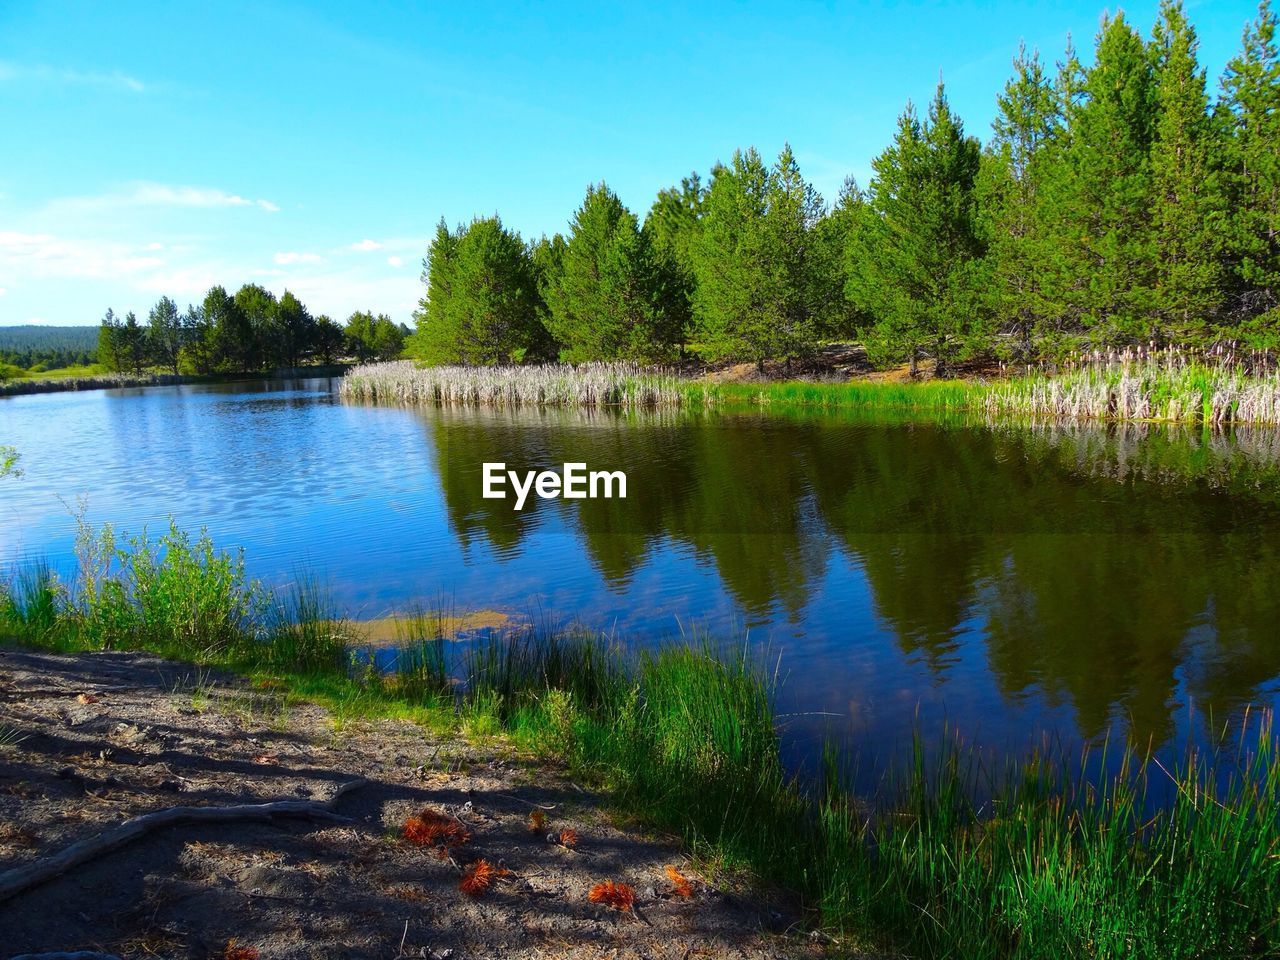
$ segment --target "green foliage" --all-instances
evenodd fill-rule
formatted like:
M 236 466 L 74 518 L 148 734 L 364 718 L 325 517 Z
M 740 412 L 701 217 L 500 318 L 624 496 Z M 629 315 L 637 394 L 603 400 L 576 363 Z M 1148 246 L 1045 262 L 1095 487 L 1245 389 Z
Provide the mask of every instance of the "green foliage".
M 1226 239 L 1226 266 L 1229 276 L 1227 313 L 1244 339 L 1253 346 L 1270 349 L 1280 346 L 1280 153 L 1280 51 L 1276 39 L 1276 18 L 1268 0 L 1262 0 L 1256 19 L 1245 29 L 1241 53 L 1229 62 L 1222 82 L 1222 98 L 1216 114 L 1217 127 L 1223 131 L 1224 179 L 1229 218 Z
M 441 219 L 423 271 L 428 293 L 415 314 L 417 330 L 405 344 L 410 355 L 431 364 L 454 363 L 506 363 L 545 340 L 540 314 L 544 309 L 530 253 L 518 234 L 506 229 L 497 217 L 476 219 L 452 232 Z
M 266 341 L 270 346 L 268 357 L 276 365 L 294 368 L 300 366 L 304 355 L 312 341 L 315 331 L 315 322 L 309 311 L 294 294 L 286 290 L 277 302 L 270 327 L 272 336 Z
M 108 372 L 119 372 L 125 368 L 124 345 L 122 323 L 116 317 L 112 309 L 108 309 L 101 323 L 98 334 L 96 360 Z
M 1151 181 L 1150 150 L 1155 132 L 1155 88 L 1152 59 L 1144 42 L 1120 13 L 1105 20 L 1098 36 L 1096 62 L 1086 75 L 1086 99 L 1073 120 L 1073 133 L 1065 152 L 1061 189 L 1066 210 L 1065 229 L 1053 238 L 1065 255 L 1059 266 L 1069 271 L 1069 300 L 1097 341 L 1124 344 L 1153 337 L 1160 333 L 1149 320 L 1153 304 L 1153 272 L 1157 256 L 1151 224 Z
M 0 445 L 0 478 L 21 476 L 22 471 L 18 464 L 21 456 L 14 447 L 6 445 Z
M 81 522 L 77 546 L 80 572 L 75 621 L 84 643 L 99 649 L 138 647 L 203 660 L 225 657 L 243 647 L 252 634 L 254 621 L 261 615 L 261 600 L 257 587 L 246 579 L 242 556 L 217 551 L 206 533 L 194 541 L 171 522 L 168 533 L 153 541 L 145 532 L 119 543 L 110 526 L 94 531 Z
M 980 312 L 985 273 L 977 221 L 976 190 L 980 151 L 977 141 L 965 135 L 939 86 L 925 123 L 921 124 L 910 105 L 901 116 L 894 144 L 872 163 L 875 172 L 862 218 L 850 235 L 850 274 L 847 288 L 850 298 L 874 319 L 867 336 L 882 358 L 910 359 L 913 373 L 921 356 L 931 354 L 941 369 L 965 353 L 974 337 L 984 332 Z
M 376 315 L 367 311 L 357 311 L 348 318 L 344 331 L 347 349 L 358 359 L 364 361 L 375 359 L 388 360 L 397 358 L 404 350 L 407 330 L 385 314 Z
M 1008 335 L 1013 343 L 1003 351 L 1028 361 L 1034 358 L 1033 340 L 1053 336 L 1055 311 L 1044 286 L 1042 265 L 1054 252 L 1046 247 L 1046 224 L 1039 218 L 1043 204 L 1042 181 L 1063 122 L 1056 91 L 1037 54 L 1028 55 L 1023 47 L 1014 61 L 1014 75 L 997 100 L 999 112 L 993 124 L 993 136 L 984 153 L 977 184 L 982 238 L 987 243 L 988 281 L 986 303 L 1000 332 Z
M 1155 126 L 1151 150 L 1153 240 L 1155 247 L 1152 309 L 1158 322 L 1155 340 L 1181 342 L 1204 342 L 1212 336 L 1210 322 L 1220 308 L 1220 239 L 1224 234 L 1226 212 L 1221 182 L 1215 162 L 1204 75 L 1196 60 L 1198 41 L 1180 0 L 1163 0 L 1155 32 Z
M 99 329 L 92 326 L 55 327 L 42 325 L 22 324 L 0 327 L 0 365 L 10 365 L 27 371 L 41 364 L 51 369 L 73 366 L 86 366 L 96 361 Z
M 260 350 L 256 341 L 254 327 L 245 309 L 249 297 L 231 296 L 221 285 L 216 285 L 207 292 L 203 301 L 203 317 L 208 330 L 195 364 L 200 373 L 212 369 L 230 371 L 245 371 L 258 369 Z
M 343 353 L 348 343 L 343 327 L 326 315 L 320 315 L 315 318 L 311 347 L 312 356 L 323 365 L 331 365 Z
M 562 345 L 561 358 L 573 363 L 612 359 L 654 362 L 673 358 L 687 323 L 687 296 L 681 276 L 670 260 L 656 252 L 650 234 L 640 230 L 637 219 L 604 183 L 589 187 L 584 201 L 571 222 L 570 234 L 546 287 L 548 332 Z
M 814 278 L 827 252 L 814 230 L 823 212 L 822 198 L 803 179 L 789 145 L 784 147 L 773 169 L 767 169 L 755 149 L 736 152 L 730 166 L 715 168 L 704 202 L 702 219 L 692 249 L 697 284 L 693 300 L 695 338 L 700 352 L 712 359 L 745 359 L 762 366 L 767 359 L 792 359 L 812 353 L 822 327 L 825 298 Z
M 150 356 L 161 365 L 168 368 L 174 374 L 179 373 L 179 360 L 183 346 L 184 334 L 183 326 L 177 306 L 169 297 L 163 296 L 150 311 L 148 326 L 148 351 Z

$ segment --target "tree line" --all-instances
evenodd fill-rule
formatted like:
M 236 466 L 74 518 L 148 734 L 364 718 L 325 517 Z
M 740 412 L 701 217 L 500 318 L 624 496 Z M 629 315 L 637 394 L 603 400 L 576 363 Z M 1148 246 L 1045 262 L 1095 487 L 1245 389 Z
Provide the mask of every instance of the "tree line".
M 38 325 L 0 326 L 0 380 L 4 377 L 7 368 L 15 368 L 19 371 L 42 372 L 47 369 L 92 364 L 96 357 L 94 331 L 91 327 L 66 328 Z
M 789 145 L 768 165 L 754 148 L 659 193 L 642 222 L 605 183 L 592 185 L 563 235 L 526 242 L 495 215 L 450 229 L 442 219 L 424 262 L 425 294 L 405 348 L 428 362 L 492 363 L 540 359 L 668 361 L 692 353 L 711 360 L 788 361 L 810 354 L 825 340 L 858 337 L 881 364 L 934 359 L 940 368 L 978 355 L 1035 362 L 1089 349 L 1171 345 L 1271 350 L 1280 346 L 1280 72 L 1275 15 L 1264 0 L 1211 99 L 1194 29 L 1180 0 L 1163 0 L 1152 34 L 1145 39 L 1121 13 L 1102 19 L 1091 66 L 1085 67 L 1071 44 L 1052 68 L 1025 48 L 1018 51 L 987 143 L 967 134 L 940 84 L 923 117 L 909 102 L 866 187 L 849 179 L 832 207 L 804 179 Z
M 108 370 L 139 373 L 153 367 L 169 372 L 202 374 L 256 372 L 314 364 L 329 365 L 347 357 L 360 360 L 391 359 L 401 354 L 408 328 L 383 314 L 357 311 L 342 325 L 324 315 L 314 316 L 295 295 L 287 290 L 279 297 L 257 284 L 246 284 L 232 295 L 221 286 L 212 287 L 201 302 L 181 310 L 171 298 L 162 296 L 142 322 L 132 310 L 121 319 L 109 308 L 98 329 L 97 362 Z

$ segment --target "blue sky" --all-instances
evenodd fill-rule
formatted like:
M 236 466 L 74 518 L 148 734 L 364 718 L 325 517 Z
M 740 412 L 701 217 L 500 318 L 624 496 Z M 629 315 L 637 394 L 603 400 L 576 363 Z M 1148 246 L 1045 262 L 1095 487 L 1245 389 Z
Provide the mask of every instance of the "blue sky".
M 641 216 L 658 190 L 751 144 L 769 157 L 790 140 L 805 173 L 830 200 L 848 173 L 864 182 L 906 99 L 927 102 L 940 74 L 969 129 L 984 137 L 1020 39 L 1055 60 L 1070 32 L 1087 55 L 1103 8 L 1091 2 L 776 4 L 647 2 L 622 5 L 435 3 L 77 3 L 0 1 L 0 323 L 95 324 L 107 307 L 144 313 L 162 293 L 186 304 L 216 282 L 233 289 L 248 280 L 296 292 L 313 311 L 344 319 L 355 308 L 371 308 L 407 322 L 420 294 L 421 257 L 439 216 L 455 222 L 495 211 L 526 236 L 562 230 L 590 182 L 604 179 Z M 1257 6 L 1249 0 L 1207 0 L 1189 5 L 1212 86 Z M 1124 10 L 1148 34 L 1157 5 L 1145 1 Z

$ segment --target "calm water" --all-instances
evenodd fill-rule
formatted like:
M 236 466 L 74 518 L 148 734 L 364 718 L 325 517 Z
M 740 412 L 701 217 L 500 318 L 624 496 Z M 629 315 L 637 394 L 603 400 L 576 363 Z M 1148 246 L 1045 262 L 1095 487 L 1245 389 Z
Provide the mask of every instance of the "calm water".
M 820 734 L 834 734 L 871 751 L 870 765 L 901 746 L 914 724 L 927 732 L 948 722 L 971 741 L 1001 749 L 1048 735 L 1069 745 L 1116 728 L 1172 747 L 1231 720 L 1248 704 L 1273 706 L 1280 691 L 1280 441 L 1269 432 L 1229 438 L 1144 429 L 1007 430 L 877 423 L 855 415 L 790 417 L 744 414 L 626 416 L 412 410 L 342 404 L 332 392 L 337 382 L 319 380 L 70 393 L 0 399 L 0 441 L 20 448 L 25 477 L 0 483 L 0 565 L 41 556 L 70 571 L 78 497 L 90 522 L 158 530 L 170 515 L 189 530 L 205 526 L 223 546 L 243 546 L 251 572 L 272 583 L 317 570 L 352 615 L 372 618 L 419 603 L 578 620 L 651 643 L 697 628 L 766 647 L 780 663 L 790 750 L 802 756 Z M 626 501 L 531 501 L 523 512 L 481 496 L 481 463 L 505 460 L 512 469 L 549 468 L 570 460 L 628 472 Z

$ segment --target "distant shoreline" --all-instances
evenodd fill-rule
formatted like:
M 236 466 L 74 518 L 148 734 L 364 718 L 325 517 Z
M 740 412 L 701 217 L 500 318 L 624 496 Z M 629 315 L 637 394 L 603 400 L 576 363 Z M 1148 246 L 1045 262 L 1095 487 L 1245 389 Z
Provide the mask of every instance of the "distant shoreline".
M 293 368 L 260 373 L 241 373 L 221 375 L 125 374 L 104 374 L 81 377 L 15 379 L 0 384 L 0 397 L 76 391 L 191 384 L 233 382 L 264 379 L 281 379 L 340 376 L 349 369 L 348 365 L 331 365 L 329 366 Z

